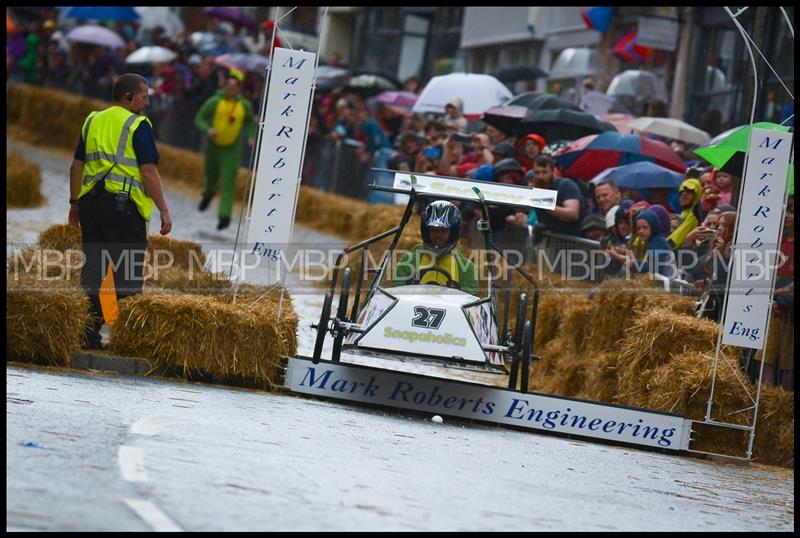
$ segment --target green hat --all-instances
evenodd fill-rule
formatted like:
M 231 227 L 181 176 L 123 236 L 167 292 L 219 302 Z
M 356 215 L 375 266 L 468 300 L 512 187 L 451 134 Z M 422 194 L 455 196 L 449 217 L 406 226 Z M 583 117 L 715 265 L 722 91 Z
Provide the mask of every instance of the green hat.
M 234 78 L 240 82 L 243 82 L 245 77 L 243 73 L 239 70 L 232 67 L 229 71 L 229 77 Z

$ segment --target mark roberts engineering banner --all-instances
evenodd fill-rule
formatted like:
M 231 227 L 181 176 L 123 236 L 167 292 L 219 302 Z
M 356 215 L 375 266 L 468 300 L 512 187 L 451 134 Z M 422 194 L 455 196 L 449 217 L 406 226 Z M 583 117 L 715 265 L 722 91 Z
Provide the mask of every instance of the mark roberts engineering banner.
M 691 421 L 679 416 L 531 393 L 524 394 L 500 388 L 347 364 L 335 363 L 313 363 L 305 358 L 288 358 L 284 387 L 292 391 L 311 395 L 407 409 L 516 426 L 536 430 L 550 431 L 665 449 L 684 450 L 688 448 Z
M 792 133 L 752 128 L 748 162 L 741 190 L 741 209 L 737 219 L 736 232 L 732 257 L 730 284 L 725 311 L 722 343 L 748 348 L 763 349 L 765 333 L 769 315 L 773 289 L 772 283 L 778 260 L 780 233 L 792 145 Z
M 282 48 L 274 48 L 270 83 L 264 113 L 262 117 L 262 135 L 256 168 L 251 216 L 246 241 L 253 245 L 251 253 L 266 257 L 275 261 L 279 260 L 280 250 L 277 246 L 290 243 L 303 148 L 306 136 L 311 89 L 314 77 L 315 54 Z

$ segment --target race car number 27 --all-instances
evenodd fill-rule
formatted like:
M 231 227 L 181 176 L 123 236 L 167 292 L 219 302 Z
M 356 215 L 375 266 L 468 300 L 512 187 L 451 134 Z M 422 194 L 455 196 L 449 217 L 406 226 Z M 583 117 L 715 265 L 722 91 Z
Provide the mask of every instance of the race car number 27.
M 437 329 L 439 328 L 445 316 L 445 310 L 443 309 L 429 308 L 421 306 L 414 306 L 414 313 L 415 316 L 412 321 L 412 326 L 426 328 Z

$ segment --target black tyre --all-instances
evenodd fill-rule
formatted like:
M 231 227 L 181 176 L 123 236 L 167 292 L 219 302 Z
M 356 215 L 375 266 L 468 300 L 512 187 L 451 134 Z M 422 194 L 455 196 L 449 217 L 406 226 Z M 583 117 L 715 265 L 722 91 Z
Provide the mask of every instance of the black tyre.
M 312 357 L 312 361 L 315 365 L 319 362 L 324 341 L 325 335 L 328 330 L 328 322 L 329 324 L 333 296 L 333 292 L 327 292 L 325 297 L 319 323 L 317 326 L 317 333 L 314 351 Z
M 337 311 L 337 321 L 347 321 L 347 305 L 349 297 L 349 292 L 351 277 L 351 270 L 349 267 L 345 269 L 343 276 L 343 281 Z M 343 330 L 338 330 L 334 339 L 332 353 L 332 362 L 339 362 L 344 334 Z
M 520 393 L 527 393 L 530 373 L 531 355 L 532 329 L 533 330 L 531 321 L 527 321 L 524 326 L 521 356 Z

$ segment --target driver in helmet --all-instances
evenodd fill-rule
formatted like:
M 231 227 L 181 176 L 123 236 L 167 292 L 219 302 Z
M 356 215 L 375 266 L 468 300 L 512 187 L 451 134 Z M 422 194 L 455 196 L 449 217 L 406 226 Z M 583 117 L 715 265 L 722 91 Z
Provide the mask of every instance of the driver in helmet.
M 429 204 L 423 212 L 420 222 L 420 229 L 423 242 L 401 258 L 396 268 L 392 286 L 398 286 L 412 284 L 435 284 L 456 288 L 473 295 L 477 295 L 478 289 L 476 270 L 473 263 L 461 253 L 456 246 L 461 234 L 462 224 L 462 217 L 458 208 L 449 201 L 438 200 Z

